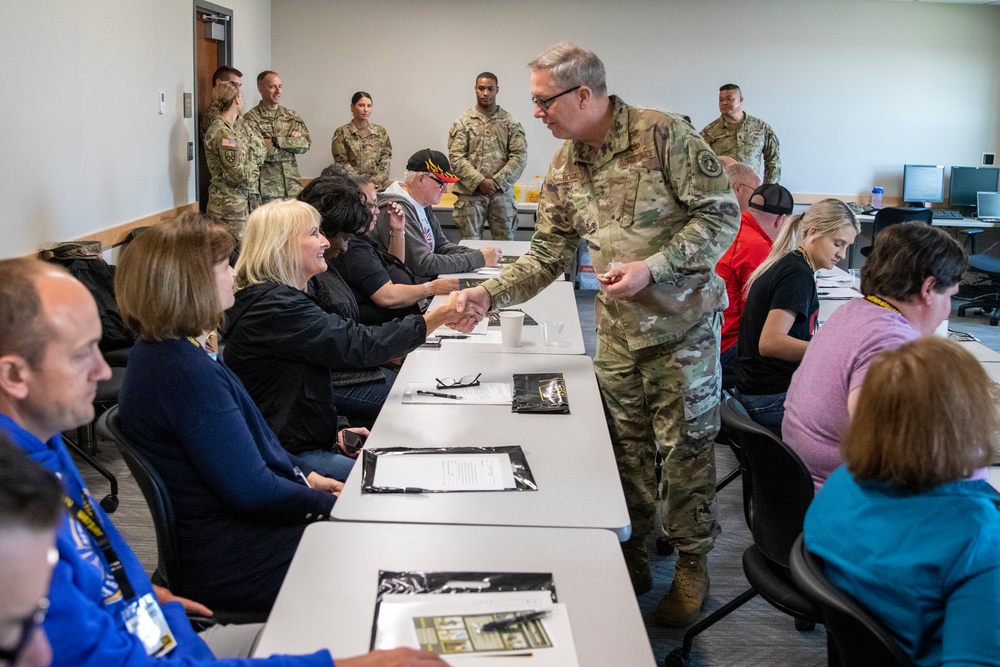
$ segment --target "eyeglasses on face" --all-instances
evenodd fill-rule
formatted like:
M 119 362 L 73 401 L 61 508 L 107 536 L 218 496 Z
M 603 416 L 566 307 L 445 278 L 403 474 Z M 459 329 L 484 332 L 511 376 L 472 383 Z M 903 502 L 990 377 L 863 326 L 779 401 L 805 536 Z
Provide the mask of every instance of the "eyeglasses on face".
M 547 111 L 551 103 L 558 98 L 575 91 L 582 87 L 582 84 L 566 90 L 550 97 L 544 99 L 533 96 L 531 98 L 532 103 L 538 106 L 543 111 Z
M 445 182 L 430 174 L 427 174 L 428 177 L 436 183 L 440 190 L 444 191 L 443 190 L 447 188 L 448 184 L 449 183 Z
M 20 655 L 27 645 L 33 633 L 44 621 L 49 605 L 48 599 L 43 598 L 33 612 L 21 621 L 20 636 L 13 649 L 6 649 L 0 648 L 0 661 L 13 665 L 17 662 Z
M 481 377 L 481 373 L 474 375 L 468 375 L 458 378 L 436 378 L 438 389 L 471 387 L 480 385 L 479 377 Z

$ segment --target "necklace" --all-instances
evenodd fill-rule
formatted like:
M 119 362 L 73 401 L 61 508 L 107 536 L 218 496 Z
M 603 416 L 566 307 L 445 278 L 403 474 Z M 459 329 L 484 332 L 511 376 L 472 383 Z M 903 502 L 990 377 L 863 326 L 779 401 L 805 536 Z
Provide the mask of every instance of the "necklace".
M 896 313 L 901 314 L 899 310 L 894 306 L 888 302 L 881 298 L 873 295 L 869 295 L 864 298 L 870 302 L 883 308 Z
M 798 246 L 797 250 L 802 256 L 810 269 L 815 273 L 815 270 L 811 261 L 808 255 L 802 246 Z

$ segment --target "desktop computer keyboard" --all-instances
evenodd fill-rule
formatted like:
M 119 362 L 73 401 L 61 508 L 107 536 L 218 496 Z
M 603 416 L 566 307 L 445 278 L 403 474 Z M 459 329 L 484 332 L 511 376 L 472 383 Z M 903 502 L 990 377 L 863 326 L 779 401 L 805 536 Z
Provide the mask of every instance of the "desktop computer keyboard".
M 935 219 L 948 219 L 959 220 L 963 218 L 962 214 L 957 210 L 948 210 L 934 209 L 932 216 Z

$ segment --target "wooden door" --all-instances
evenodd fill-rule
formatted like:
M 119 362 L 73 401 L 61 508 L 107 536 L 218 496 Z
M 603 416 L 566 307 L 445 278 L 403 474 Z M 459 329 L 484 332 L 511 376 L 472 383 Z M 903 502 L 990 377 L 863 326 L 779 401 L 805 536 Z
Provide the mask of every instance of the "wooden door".
M 203 139 L 207 127 L 202 127 L 201 119 L 212 100 L 212 75 L 219 66 L 231 63 L 232 12 L 207 3 L 197 3 L 194 23 L 196 111 L 196 142 L 198 193 L 199 209 L 204 212 L 207 205 L 210 176 L 204 154 Z M 225 39 L 221 41 L 211 39 L 208 35 L 208 27 L 212 22 L 224 26 Z M 228 16 L 228 21 L 218 19 L 222 16 Z

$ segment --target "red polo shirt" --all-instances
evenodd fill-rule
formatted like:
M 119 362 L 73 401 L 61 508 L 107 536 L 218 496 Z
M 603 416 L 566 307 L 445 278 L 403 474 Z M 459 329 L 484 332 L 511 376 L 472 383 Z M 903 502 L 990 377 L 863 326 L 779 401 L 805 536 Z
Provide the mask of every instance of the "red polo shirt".
M 741 224 L 733 243 L 716 265 L 716 272 L 726 283 L 729 304 L 725 310 L 721 338 L 721 352 L 724 352 L 737 343 L 741 316 L 744 309 L 744 288 L 751 274 L 764 260 L 770 252 L 773 242 L 747 210 L 741 214 Z

